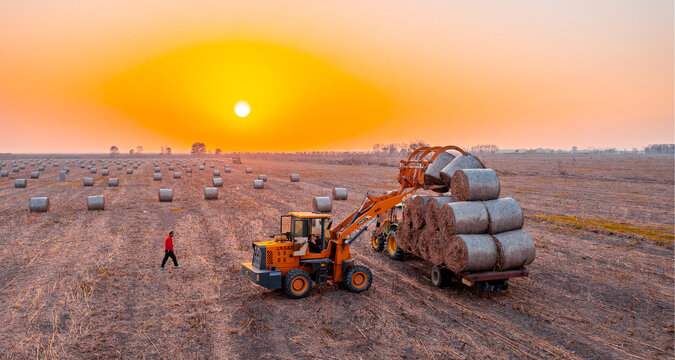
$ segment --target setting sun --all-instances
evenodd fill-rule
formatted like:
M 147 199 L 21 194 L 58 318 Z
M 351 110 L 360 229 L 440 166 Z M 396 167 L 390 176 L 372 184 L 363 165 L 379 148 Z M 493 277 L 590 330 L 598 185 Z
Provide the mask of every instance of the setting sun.
M 240 117 L 245 117 L 249 115 L 250 111 L 251 111 L 250 106 L 246 101 L 240 101 L 235 105 L 234 110 L 235 114 Z

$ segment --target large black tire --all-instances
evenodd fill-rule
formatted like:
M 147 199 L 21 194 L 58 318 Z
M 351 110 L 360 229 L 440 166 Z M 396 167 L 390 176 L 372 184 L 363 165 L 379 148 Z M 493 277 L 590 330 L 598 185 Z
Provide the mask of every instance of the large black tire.
M 444 268 L 434 265 L 431 270 L 431 281 L 434 286 L 439 287 L 444 287 L 449 285 L 451 278 L 451 272 Z
M 387 243 L 386 248 L 387 255 L 393 260 L 402 260 L 404 252 L 402 249 L 397 246 L 398 242 L 396 231 L 392 230 L 387 234 L 386 243 Z
M 371 237 L 371 243 L 373 250 L 377 252 L 381 252 L 384 248 L 385 243 L 383 235 L 375 231 L 374 231 Z
M 296 299 L 302 298 L 308 295 L 310 291 L 312 286 L 312 282 L 308 273 L 301 269 L 293 269 L 286 274 L 283 279 L 283 290 L 285 294 L 291 298 Z
M 344 276 L 343 285 L 349 290 L 353 292 L 358 293 L 362 292 L 368 289 L 372 282 L 372 274 L 370 270 L 366 267 L 362 265 L 351 265 L 347 270 Z

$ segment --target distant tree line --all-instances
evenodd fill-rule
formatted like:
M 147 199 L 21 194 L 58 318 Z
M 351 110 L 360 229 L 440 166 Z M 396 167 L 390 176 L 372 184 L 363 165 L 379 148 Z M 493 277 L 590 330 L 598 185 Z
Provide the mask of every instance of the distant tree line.
M 499 149 L 497 145 L 493 144 L 485 144 L 481 145 L 476 145 L 472 146 L 467 150 L 472 153 L 494 153 L 498 151 Z
M 425 146 L 429 146 L 429 144 L 423 141 L 424 140 L 417 140 L 413 140 L 406 143 L 401 143 L 379 144 L 381 143 L 374 144 L 372 148 L 374 152 L 383 153 L 392 155 L 407 154 L 411 153 L 420 147 Z
M 653 144 L 646 147 L 645 148 L 645 153 L 650 154 L 671 154 L 675 152 L 675 144 Z

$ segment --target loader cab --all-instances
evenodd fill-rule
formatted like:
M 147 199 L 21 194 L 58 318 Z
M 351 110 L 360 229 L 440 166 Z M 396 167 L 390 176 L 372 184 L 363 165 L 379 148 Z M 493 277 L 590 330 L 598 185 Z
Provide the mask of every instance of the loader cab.
M 309 254 L 317 254 L 327 249 L 330 241 L 330 237 L 328 231 L 328 227 L 331 219 L 331 215 L 320 214 L 305 212 L 298 212 L 282 216 L 280 221 L 281 227 L 280 232 L 292 241 L 293 245 L 294 256 L 303 256 Z

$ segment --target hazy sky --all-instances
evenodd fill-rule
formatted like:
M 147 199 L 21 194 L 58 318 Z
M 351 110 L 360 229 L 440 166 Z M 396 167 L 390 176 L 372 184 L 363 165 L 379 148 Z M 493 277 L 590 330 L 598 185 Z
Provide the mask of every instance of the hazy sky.
M 653 143 L 674 143 L 674 1 L 569 1 L 288 1 L 72 1 L 0 0 L 0 152 L 107 152 L 112 144 L 124 151 L 141 144 L 148 152 L 157 152 L 162 144 L 185 152 L 194 141 L 205 142 L 209 149 L 238 150 L 295 150 L 370 149 L 373 144 L 423 139 L 434 145 L 496 144 L 502 148 L 540 147 L 563 148 L 641 147 Z M 237 101 L 247 101 L 252 108 L 249 116 L 241 119 L 232 111 Z

